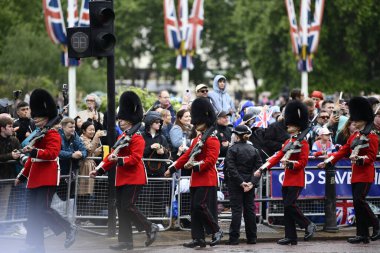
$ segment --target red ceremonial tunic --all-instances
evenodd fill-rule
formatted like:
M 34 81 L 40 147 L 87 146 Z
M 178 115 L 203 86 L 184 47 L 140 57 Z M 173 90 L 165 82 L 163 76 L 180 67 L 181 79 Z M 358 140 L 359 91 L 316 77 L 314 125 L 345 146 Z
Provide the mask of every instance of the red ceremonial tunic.
M 378 139 L 377 135 L 372 132 L 366 136 L 369 140 L 369 146 L 360 150 L 358 155 L 361 156 L 365 155 L 369 158 L 364 159 L 364 165 L 358 165 L 355 163 L 352 164 L 352 174 L 351 183 L 356 183 L 361 182 L 366 183 L 370 183 L 374 182 L 375 172 L 374 163 L 376 159 L 376 156 L 378 152 Z M 350 147 L 355 138 L 361 136 L 360 132 L 356 132 L 351 135 L 347 141 L 347 143 L 342 146 L 339 151 L 331 154 L 334 158 L 331 162 L 334 164 L 342 158 L 350 155 L 352 151 Z
M 132 185 L 145 185 L 147 182 L 147 178 L 145 169 L 143 163 L 142 159 L 145 146 L 145 142 L 139 131 L 138 133 L 133 134 L 130 142 L 128 146 L 121 149 L 118 154 L 118 157 L 123 159 L 123 165 L 117 165 L 116 170 L 115 182 L 115 186 Z M 107 171 L 114 165 L 116 161 L 109 161 L 107 156 L 103 161 L 102 169 Z M 118 140 L 119 139 L 125 136 L 125 132 L 119 136 Z
M 28 178 L 27 188 L 36 188 L 44 186 L 57 186 L 59 181 L 58 180 L 59 177 L 57 159 L 61 148 L 61 138 L 59 134 L 56 130 L 51 129 L 47 131 L 47 132 L 43 138 L 35 143 L 34 147 L 37 151 L 35 156 L 29 157 L 21 173 L 24 177 Z
M 220 147 L 219 139 L 215 136 L 209 136 L 206 140 L 204 145 L 201 150 L 201 152 L 195 157 L 194 161 L 201 162 L 199 166 L 195 166 L 192 171 L 190 185 L 192 187 L 213 186 L 217 186 L 218 182 L 216 164 L 218 158 Z M 183 167 L 190 158 L 190 154 L 194 147 L 201 139 L 201 135 L 200 135 L 194 139 L 190 147 L 176 162 L 174 166 L 176 170 L 183 168 Z
M 294 163 L 294 169 L 285 168 L 285 174 L 283 182 L 283 186 L 290 186 L 305 187 L 305 168 L 307 164 L 308 160 L 309 150 L 309 146 L 306 140 L 302 140 L 301 143 L 302 145 L 300 153 L 291 154 L 289 160 L 294 161 L 298 161 L 298 163 Z M 281 158 L 286 154 L 281 150 L 279 151 L 267 161 L 269 164 L 267 168 L 269 169 L 275 165 L 280 162 Z M 284 147 L 290 142 L 295 142 L 296 138 L 293 137 L 287 140 L 286 140 L 282 147 Z

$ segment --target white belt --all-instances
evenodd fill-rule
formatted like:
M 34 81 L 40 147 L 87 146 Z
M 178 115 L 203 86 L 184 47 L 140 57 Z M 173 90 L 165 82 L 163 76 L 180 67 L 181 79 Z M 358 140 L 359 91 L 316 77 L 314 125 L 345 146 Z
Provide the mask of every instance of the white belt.
M 58 156 L 56 159 L 52 160 L 47 160 L 36 158 L 31 158 L 31 161 L 34 162 L 51 162 L 58 161 Z

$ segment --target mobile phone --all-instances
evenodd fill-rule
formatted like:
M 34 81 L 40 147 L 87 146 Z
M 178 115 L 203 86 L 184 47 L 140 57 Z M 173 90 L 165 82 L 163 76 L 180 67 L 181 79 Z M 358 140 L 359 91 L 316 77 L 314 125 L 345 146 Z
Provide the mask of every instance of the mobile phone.
M 107 130 L 102 130 L 103 136 L 107 136 Z

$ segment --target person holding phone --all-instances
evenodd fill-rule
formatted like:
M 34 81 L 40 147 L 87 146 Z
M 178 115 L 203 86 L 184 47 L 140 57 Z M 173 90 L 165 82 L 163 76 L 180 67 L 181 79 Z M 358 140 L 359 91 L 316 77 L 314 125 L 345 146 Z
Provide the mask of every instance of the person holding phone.
M 81 118 L 83 122 L 88 121 L 89 121 L 93 122 L 96 131 L 98 130 L 102 130 L 103 128 L 103 124 L 104 114 L 101 112 L 99 112 L 100 104 L 101 106 L 101 101 L 99 97 L 95 94 L 88 94 L 85 99 L 86 105 L 86 110 L 79 111 L 77 115 Z

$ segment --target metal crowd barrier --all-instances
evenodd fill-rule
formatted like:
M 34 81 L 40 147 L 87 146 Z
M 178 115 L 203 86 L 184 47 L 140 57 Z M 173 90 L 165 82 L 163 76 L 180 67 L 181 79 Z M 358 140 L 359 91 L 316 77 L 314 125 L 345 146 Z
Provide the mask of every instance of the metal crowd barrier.
M 61 176 L 61 183 L 66 182 L 66 187 L 61 185 L 57 188 L 57 192 L 53 198 L 52 206 L 71 221 L 76 221 L 84 229 L 96 233 L 98 228 L 106 228 L 108 217 L 108 176 L 103 176 L 92 179 L 87 175 L 76 175 L 75 184 L 71 184 L 72 177 L 66 176 Z M 189 187 L 189 177 L 157 178 L 148 178 L 148 184 L 144 186 L 137 202 L 139 209 L 151 220 L 162 224 L 162 229 L 166 230 L 175 225 L 181 229 L 186 230 L 190 228 L 190 192 L 183 189 L 185 184 Z M 28 207 L 26 184 L 14 187 L 14 179 L 0 180 L 0 234 L 2 225 L 21 222 L 25 221 Z M 256 212 L 259 223 L 275 224 L 277 219 L 283 217 L 283 206 L 281 198 L 273 198 L 270 190 L 271 174 L 266 173 L 256 191 Z M 219 196 L 218 205 L 218 219 L 224 229 L 229 226 L 231 215 L 228 190 L 222 179 L 218 187 Z M 305 214 L 309 216 L 324 216 L 324 197 L 316 198 L 300 198 L 298 203 Z M 379 207 L 380 203 L 380 197 L 367 197 L 368 201 Z M 173 205 L 177 201 L 177 215 L 176 224 L 173 224 Z M 171 164 L 172 160 L 148 159 L 143 160 L 159 161 Z M 220 158 L 217 165 L 218 171 L 222 171 L 220 164 L 225 158 Z M 350 169 L 350 165 L 337 168 Z M 305 169 L 315 169 L 315 166 L 309 166 Z M 283 168 L 276 167 L 271 170 L 280 170 Z M 349 197 L 339 199 L 353 199 Z M 93 157 L 92 159 L 102 159 Z M 75 185 L 75 189 L 70 188 Z M 380 214 L 380 211 L 375 213 Z
M 265 213 L 265 217 L 264 222 L 270 225 L 278 225 L 279 221 L 284 215 L 284 207 L 283 203 L 282 198 L 273 198 L 272 196 L 270 184 L 271 184 L 271 173 L 267 172 L 263 178 L 266 182 L 265 189 L 266 197 L 262 199 L 258 199 L 255 201 L 261 201 L 267 203 Z M 325 197 L 323 196 L 321 197 L 302 197 L 298 198 L 297 204 L 306 216 L 312 216 L 316 217 L 325 215 Z M 380 196 L 374 197 L 367 196 L 366 198 L 369 203 L 377 207 L 377 211 L 373 212 L 377 215 L 380 215 Z M 351 166 L 334 166 L 338 169 L 342 169 L 346 170 L 351 171 Z M 346 200 L 352 200 L 352 197 L 341 197 L 337 196 L 337 201 Z M 305 170 L 322 170 L 315 167 L 317 166 L 306 166 Z M 279 167 L 274 167 L 270 170 L 283 170 L 283 168 Z M 380 167 L 376 166 L 375 165 L 375 169 Z

